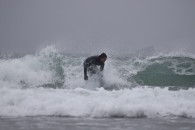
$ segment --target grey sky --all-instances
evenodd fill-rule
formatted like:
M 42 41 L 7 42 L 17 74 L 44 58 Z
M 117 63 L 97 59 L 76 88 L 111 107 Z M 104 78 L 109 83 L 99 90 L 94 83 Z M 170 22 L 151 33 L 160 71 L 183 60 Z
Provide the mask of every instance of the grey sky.
M 193 51 L 195 48 L 195 0 L 0 0 L 0 50 L 3 51 L 26 52 L 30 52 L 40 48 L 47 44 L 56 44 L 61 47 L 64 51 L 71 52 L 80 52 L 95 53 L 103 51 L 111 53 L 133 52 L 136 50 L 149 46 L 153 46 L 158 49 L 163 50 L 177 50 L 187 49 Z

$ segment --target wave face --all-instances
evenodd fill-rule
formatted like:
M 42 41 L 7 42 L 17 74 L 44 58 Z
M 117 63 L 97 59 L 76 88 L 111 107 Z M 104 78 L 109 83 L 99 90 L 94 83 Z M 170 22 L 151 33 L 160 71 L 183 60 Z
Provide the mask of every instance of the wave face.
M 0 116 L 39 116 L 43 115 L 48 116 L 60 116 L 83 117 L 168 117 L 179 117 L 188 117 L 195 118 L 195 105 L 194 101 L 195 97 L 194 93 L 195 91 L 195 60 L 192 55 L 175 54 L 169 55 L 163 55 L 144 58 L 112 57 L 108 58 L 103 75 L 103 77 L 97 76 L 92 76 L 87 82 L 83 80 L 83 68 L 82 64 L 86 57 L 78 57 L 64 55 L 60 53 L 53 47 L 51 46 L 46 48 L 34 55 L 27 55 L 21 58 L 3 59 L 0 60 Z
M 156 86 L 171 86 L 190 87 L 194 87 L 195 85 L 195 59 L 189 57 L 183 56 L 174 56 L 162 57 L 161 55 L 161 57 L 150 59 L 147 64 L 143 70 L 138 72 L 135 76 L 136 81 L 141 84 L 145 85 Z

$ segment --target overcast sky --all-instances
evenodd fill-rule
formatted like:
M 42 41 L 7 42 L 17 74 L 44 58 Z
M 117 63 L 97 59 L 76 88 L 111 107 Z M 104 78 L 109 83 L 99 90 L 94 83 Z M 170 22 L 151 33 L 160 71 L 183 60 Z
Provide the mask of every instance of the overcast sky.
M 29 52 L 34 51 L 48 44 L 55 44 L 65 51 L 69 52 L 94 53 L 105 51 L 111 53 L 119 53 L 128 52 L 130 53 L 142 48 L 149 46 L 153 46 L 159 50 L 189 50 L 194 51 L 195 47 L 195 0 L 0 0 L 0 51 L 19 52 Z

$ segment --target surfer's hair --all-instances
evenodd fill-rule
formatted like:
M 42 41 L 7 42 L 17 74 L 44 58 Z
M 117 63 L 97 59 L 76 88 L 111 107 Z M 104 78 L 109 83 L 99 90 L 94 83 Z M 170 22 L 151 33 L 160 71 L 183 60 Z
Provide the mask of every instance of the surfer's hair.
M 101 53 L 103 54 L 99 55 L 99 58 L 107 58 L 107 55 L 105 53 Z

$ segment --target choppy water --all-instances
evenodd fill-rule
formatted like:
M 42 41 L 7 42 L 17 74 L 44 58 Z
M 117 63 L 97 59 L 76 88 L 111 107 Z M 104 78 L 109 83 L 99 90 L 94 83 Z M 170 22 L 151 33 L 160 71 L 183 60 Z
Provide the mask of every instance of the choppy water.
M 55 130 L 98 130 L 102 129 L 107 130 L 195 130 L 195 120 L 191 119 L 158 119 L 160 118 L 155 119 L 137 118 L 133 119 L 119 118 L 74 118 L 52 117 L 16 117 L 18 118 L 13 117 L 11 118 L 0 118 L 0 129 L 3 130 Z
M 179 54 L 160 55 L 143 58 L 113 57 L 109 57 L 106 63 L 102 78 L 95 76 L 90 78 L 87 82 L 83 80 L 83 62 L 86 57 L 76 57 L 63 55 L 52 46 L 46 48 L 34 55 L 27 55 L 21 58 L 3 59 L 0 60 L 0 116 L 23 116 L 52 116 L 75 117 L 96 117 L 101 118 L 105 117 L 109 118 L 114 117 L 145 118 L 170 117 L 195 118 L 195 63 L 195 59 L 193 55 Z

